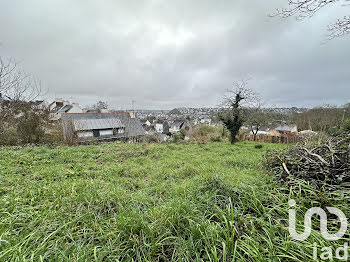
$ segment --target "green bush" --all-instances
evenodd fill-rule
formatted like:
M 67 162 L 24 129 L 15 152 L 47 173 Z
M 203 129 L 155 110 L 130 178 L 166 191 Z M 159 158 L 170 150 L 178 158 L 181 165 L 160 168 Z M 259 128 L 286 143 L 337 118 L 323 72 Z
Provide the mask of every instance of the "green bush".
M 18 135 L 16 129 L 5 124 L 0 130 L 0 145 L 3 146 L 9 146 L 18 145 L 19 141 Z
M 221 142 L 222 141 L 222 137 L 219 135 L 211 135 L 210 137 L 210 141 L 213 142 Z
M 343 124 L 342 129 L 344 132 L 350 132 L 350 119 L 346 119 L 348 120 L 345 120 Z
M 42 115 L 34 111 L 26 111 L 22 116 L 18 118 L 17 128 L 17 132 L 20 139 L 23 144 L 32 143 L 40 143 L 45 133 L 44 126 L 45 128 L 45 121 Z
M 56 130 L 54 131 L 53 131 L 45 133 L 41 139 L 41 143 L 44 144 L 63 144 L 65 143 L 63 135 L 63 132 L 60 130 Z
M 147 143 L 158 143 L 159 141 L 159 140 L 156 134 L 148 134 L 143 137 L 143 141 Z
M 13 113 L 9 114 L 6 118 L 1 121 L 0 132 L 0 145 L 14 145 L 35 144 L 54 143 L 62 141 L 62 136 L 54 133 L 53 127 L 49 120 L 49 116 L 48 111 L 43 110 L 39 110 L 26 103 L 24 103 L 18 106 L 20 107 Z M 0 110 L 7 110 L 5 107 Z M 55 140 L 58 139 L 59 141 Z
M 177 143 L 178 143 L 184 140 L 185 138 L 185 132 L 184 130 L 180 130 L 180 131 L 173 134 L 172 138 L 172 142 Z

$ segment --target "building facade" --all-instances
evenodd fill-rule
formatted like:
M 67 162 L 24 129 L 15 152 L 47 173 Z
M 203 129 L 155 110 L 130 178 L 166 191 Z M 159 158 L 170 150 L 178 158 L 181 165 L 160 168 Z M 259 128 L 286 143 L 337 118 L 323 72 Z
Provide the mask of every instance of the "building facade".
M 132 142 L 138 142 L 146 134 L 138 118 L 131 112 L 119 112 L 115 113 L 77 113 L 61 114 L 63 131 L 65 140 L 80 143 L 88 142 L 93 140 L 106 141 L 112 141 L 116 140 Z

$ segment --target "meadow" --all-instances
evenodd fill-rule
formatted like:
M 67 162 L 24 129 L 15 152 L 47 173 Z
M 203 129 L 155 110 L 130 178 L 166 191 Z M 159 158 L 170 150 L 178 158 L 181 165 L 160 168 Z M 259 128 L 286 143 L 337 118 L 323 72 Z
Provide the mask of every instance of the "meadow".
M 283 149 L 285 145 L 263 144 L 263 148 L 256 148 L 257 142 L 240 142 L 233 145 L 226 143 L 211 143 L 203 145 L 151 144 L 133 144 L 111 143 L 96 145 L 69 147 L 7 147 L 0 149 L 0 261 L 213 261 L 312 261 L 313 242 L 327 246 L 333 245 L 322 239 L 319 231 L 313 230 L 309 240 L 298 242 L 291 239 L 288 232 L 288 199 L 293 198 L 306 209 L 320 193 L 306 187 L 296 190 L 285 188 L 263 169 L 263 160 L 265 151 Z M 299 221 L 303 222 L 303 215 L 300 209 Z

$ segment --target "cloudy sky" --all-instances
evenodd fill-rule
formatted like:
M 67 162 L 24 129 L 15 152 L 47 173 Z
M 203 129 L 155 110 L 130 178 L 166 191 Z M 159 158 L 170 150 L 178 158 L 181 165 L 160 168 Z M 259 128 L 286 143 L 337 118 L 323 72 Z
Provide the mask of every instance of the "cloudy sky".
M 158 109 L 170 109 L 174 107 L 208 107 L 218 105 L 226 90 L 230 88 L 235 80 L 251 77 L 249 86 L 260 94 L 269 106 L 313 106 L 326 103 L 341 104 L 350 101 L 350 53 L 348 49 L 350 42 L 350 35 L 324 44 L 327 25 L 350 11 L 350 7 L 332 6 L 320 11 L 315 17 L 300 22 L 293 19 L 269 18 L 276 8 L 286 6 L 287 0 L 218 0 L 123 0 L 0 0 L 0 56 L 15 58 L 27 72 L 41 80 L 42 85 L 47 91 L 47 100 L 59 97 L 75 101 L 85 106 L 100 100 L 106 101 L 115 109 L 130 108 L 133 99 L 137 108 Z

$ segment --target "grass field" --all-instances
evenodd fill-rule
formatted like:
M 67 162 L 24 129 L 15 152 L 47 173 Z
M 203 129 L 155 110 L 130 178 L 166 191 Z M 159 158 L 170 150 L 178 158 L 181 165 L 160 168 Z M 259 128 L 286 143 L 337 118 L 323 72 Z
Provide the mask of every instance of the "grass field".
M 170 145 L 141 144 L 133 145 L 116 143 L 86 146 L 49 148 L 45 147 L 7 148 L 0 149 L 0 261 L 165 261 L 169 260 L 198 261 L 311 261 L 313 243 L 332 245 L 321 238 L 319 232 L 315 229 L 307 242 L 299 243 L 290 238 L 288 232 L 288 199 L 292 197 L 308 206 L 310 201 L 305 197 L 284 191 L 262 168 L 263 153 L 271 149 L 278 149 L 285 146 L 265 144 L 262 149 L 255 149 L 255 143 L 240 142 L 234 145 L 226 143 L 213 143 L 205 145 Z M 309 191 L 310 196 L 318 193 Z

